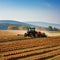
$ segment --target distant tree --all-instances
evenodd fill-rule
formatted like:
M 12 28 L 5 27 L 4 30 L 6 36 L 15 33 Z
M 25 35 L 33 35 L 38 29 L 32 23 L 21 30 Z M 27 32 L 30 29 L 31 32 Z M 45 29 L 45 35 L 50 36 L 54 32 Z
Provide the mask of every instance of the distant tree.
M 59 29 L 55 27 L 54 28 L 53 30 L 55 31 L 58 31 Z
M 53 27 L 52 26 L 48 26 L 48 29 L 51 31 L 53 31 Z

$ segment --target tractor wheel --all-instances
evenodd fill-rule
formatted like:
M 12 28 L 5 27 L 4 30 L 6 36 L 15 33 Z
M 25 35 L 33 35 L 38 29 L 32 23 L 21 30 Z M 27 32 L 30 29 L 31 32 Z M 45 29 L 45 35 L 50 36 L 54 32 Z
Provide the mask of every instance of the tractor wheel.
M 26 34 L 25 32 L 24 37 L 27 37 L 27 33 Z
M 30 37 L 34 37 L 32 33 L 30 33 Z
M 30 37 L 35 38 L 36 37 L 35 34 L 31 33 L 30 32 Z
M 41 37 L 47 37 L 47 36 L 44 32 L 43 34 L 42 32 Z

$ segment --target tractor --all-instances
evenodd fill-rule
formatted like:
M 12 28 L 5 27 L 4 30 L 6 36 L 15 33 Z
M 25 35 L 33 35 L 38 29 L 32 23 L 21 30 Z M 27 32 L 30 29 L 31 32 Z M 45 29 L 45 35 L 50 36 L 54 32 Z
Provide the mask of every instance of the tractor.
M 39 31 L 36 31 L 34 27 L 32 28 L 33 27 L 29 27 L 28 30 L 24 35 L 25 37 L 29 36 L 27 37 L 35 37 L 33 38 L 42 37 L 47 37 L 47 35 L 46 34 Z

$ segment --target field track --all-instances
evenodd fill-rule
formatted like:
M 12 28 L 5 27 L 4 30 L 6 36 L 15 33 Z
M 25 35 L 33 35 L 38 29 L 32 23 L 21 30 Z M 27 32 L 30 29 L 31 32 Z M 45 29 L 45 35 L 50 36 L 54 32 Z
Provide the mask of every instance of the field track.
M 17 40 L 11 39 L 10 41 L 8 38 L 4 40 L 0 40 L 0 60 L 52 60 L 57 59 L 55 60 L 59 59 L 60 60 L 59 56 L 60 58 L 60 37 L 48 37 L 46 38 L 26 38 L 18 39 L 18 41 L 16 37 L 15 39 Z

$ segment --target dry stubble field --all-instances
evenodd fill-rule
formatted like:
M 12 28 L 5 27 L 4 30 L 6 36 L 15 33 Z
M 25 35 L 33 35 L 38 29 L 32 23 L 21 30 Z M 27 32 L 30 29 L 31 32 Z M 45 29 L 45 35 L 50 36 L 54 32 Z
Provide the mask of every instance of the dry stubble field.
M 60 60 L 60 37 L 58 36 L 54 37 L 40 38 L 27 38 L 29 37 L 26 38 L 22 36 L 17 36 L 15 33 L 15 35 L 8 33 L 10 32 L 6 33 L 8 32 L 3 32 L 3 33 L 2 35 L 0 31 L 0 60 Z

